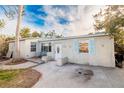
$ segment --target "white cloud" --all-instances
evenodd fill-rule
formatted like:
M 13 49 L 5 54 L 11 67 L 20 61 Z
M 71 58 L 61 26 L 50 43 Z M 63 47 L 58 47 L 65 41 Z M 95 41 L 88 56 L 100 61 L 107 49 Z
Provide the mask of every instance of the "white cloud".
M 0 19 L 4 19 L 5 23 L 5 27 L 1 29 L 0 28 L 1 32 L 0 30 L 1 34 L 14 35 L 16 31 L 16 26 L 17 20 L 16 19 L 10 20 L 6 17 L 5 16 L 1 16 Z
M 79 7 L 75 6 L 68 6 L 69 10 L 68 8 L 68 11 L 65 11 L 63 10 L 64 8 L 63 9 L 59 8 L 52 8 L 52 6 L 45 6 L 45 9 L 48 13 L 49 14 L 46 20 L 47 23 L 51 23 L 55 25 L 51 26 L 53 27 L 51 28 L 56 30 L 56 32 L 61 33 L 65 33 L 67 32 L 67 36 L 70 35 L 78 35 L 87 34 L 91 32 L 94 32 L 95 31 L 93 25 L 94 21 L 93 16 L 95 13 L 99 12 L 100 8 L 104 8 L 104 6 L 77 6 Z M 72 22 L 68 25 L 62 25 L 57 22 L 56 17 L 60 16 L 58 17 L 64 17 L 71 21 Z M 65 31 L 66 31 L 66 32 L 62 32 Z
M 104 8 L 104 6 L 77 6 L 79 7 L 75 6 L 68 6 L 68 10 L 66 6 L 65 10 L 66 9 L 65 11 L 64 8 L 52 8 L 52 6 L 44 6 L 44 9 L 47 13 L 48 11 L 48 16 L 46 18 L 42 18 L 44 17 L 37 15 L 39 16 L 35 15 L 38 17 L 45 20 L 46 22 L 45 26 L 43 28 L 42 26 L 40 27 L 37 26 L 26 22 L 24 21 L 23 20 L 22 27 L 30 27 L 32 31 L 42 31 L 46 32 L 51 30 L 55 30 L 56 32 L 61 34 L 62 32 L 65 35 L 69 36 L 70 35 L 78 35 L 87 34 L 91 32 L 94 32 L 93 24 L 94 20 L 92 15 L 98 12 L 100 8 Z M 6 25 L 4 29 L 3 28 L 4 33 L 9 34 L 14 34 L 16 30 L 16 22 L 17 20 L 15 19 L 10 21 L 4 17 L 6 21 Z M 64 17 L 71 21 L 71 23 L 67 25 L 63 25 L 59 24 L 57 20 L 56 21 L 56 17 L 60 16 L 58 17 Z M 28 21 L 34 20 L 32 19 Z
M 46 19 L 45 18 L 46 23 L 46 27 L 48 25 L 52 25 L 51 29 L 52 28 L 53 31 L 54 29 L 57 33 L 61 34 L 62 33 L 67 33 L 68 30 L 69 33 L 70 29 L 67 29 L 70 27 L 70 23 L 69 25 L 62 25 L 59 23 L 58 22 L 56 18 L 58 17 L 62 17 L 66 18 L 71 21 L 71 22 L 76 20 L 76 14 L 77 10 L 76 12 L 76 6 L 73 7 L 71 6 L 72 7 L 68 6 L 68 9 L 69 7 L 68 11 L 65 11 L 64 8 L 62 9 L 58 7 L 54 8 L 51 6 L 44 6 L 45 11 L 49 14 L 48 15 Z M 64 32 L 65 30 L 66 32 Z

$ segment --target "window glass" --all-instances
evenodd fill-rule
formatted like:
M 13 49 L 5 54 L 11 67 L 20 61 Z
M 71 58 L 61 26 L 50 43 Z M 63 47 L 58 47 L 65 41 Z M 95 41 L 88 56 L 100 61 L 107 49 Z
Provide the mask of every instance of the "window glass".
M 58 46 L 57 48 L 57 52 L 58 54 L 60 50 Z
M 49 43 L 49 52 L 51 52 L 51 43 Z
M 80 42 L 79 51 L 79 52 L 86 53 L 88 53 L 88 42 L 82 42 L 81 44 Z
M 41 52 L 51 52 L 52 50 L 51 43 L 42 43 L 41 46 Z
M 43 43 L 41 43 L 41 51 L 43 51 L 44 50 Z
M 31 42 L 31 52 L 36 52 L 36 42 Z

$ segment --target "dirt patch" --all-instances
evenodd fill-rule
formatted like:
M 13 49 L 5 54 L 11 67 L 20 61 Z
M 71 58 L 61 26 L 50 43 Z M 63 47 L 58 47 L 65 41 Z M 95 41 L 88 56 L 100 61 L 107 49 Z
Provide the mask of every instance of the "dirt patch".
M 23 59 L 12 59 L 11 61 L 5 64 L 6 65 L 15 65 L 24 63 L 29 62 L 27 60 Z
M 85 69 L 80 68 L 76 69 L 72 76 L 72 78 L 76 80 L 81 83 L 84 82 L 88 82 L 94 75 L 93 71 L 89 69 Z
M 92 70 L 83 69 L 79 68 L 81 69 L 77 69 L 76 71 L 78 74 L 78 76 L 83 76 L 85 79 L 85 81 L 92 79 L 91 78 L 94 74 Z
M 12 72 L 16 71 L 15 72 L 15 73 L 8 74 L 3 77 L 5 78 L 0 78 L 0 87 L 7 88 L 29 88 L 33 86 L 39 79 L 41 76 L 41 75 L 38 71 L 31 69 L 23 69 L 21 70 L 15 70 L 9 71 L 9 73 Z
M 85 81 L 92 79 L 91 78 L 94 74 L 92 70 L 84 70 L 84 73 L 83 74 L 85 78 Z
M 0 62 L 5 61 L 10 59 L 5 57 L 0 57 Z

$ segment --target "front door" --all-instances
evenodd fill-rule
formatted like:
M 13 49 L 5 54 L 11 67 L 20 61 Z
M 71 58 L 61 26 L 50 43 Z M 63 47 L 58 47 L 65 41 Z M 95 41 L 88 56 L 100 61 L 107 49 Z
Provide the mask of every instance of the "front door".
M 56 44 L 55 47 L 55 60 L 60 59 L 62 55 L 61 56 L 62 52 L 61 47 L 62 49 L 61 44 Z

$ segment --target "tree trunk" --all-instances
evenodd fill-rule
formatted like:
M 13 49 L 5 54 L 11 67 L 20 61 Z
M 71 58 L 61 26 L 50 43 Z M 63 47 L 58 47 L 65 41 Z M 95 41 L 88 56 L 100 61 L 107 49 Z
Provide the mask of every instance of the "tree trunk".
M 16 59 L 20 58 L 20 45 L 19 41 L 20 35 L 20 29 L 22 17 L 23 7 L 23 5 L 19 5 L 18 10 L 18 17 L 17 21 L 16 34 L 16 38 L 15 47 L 16 45 L 15 57 Z

